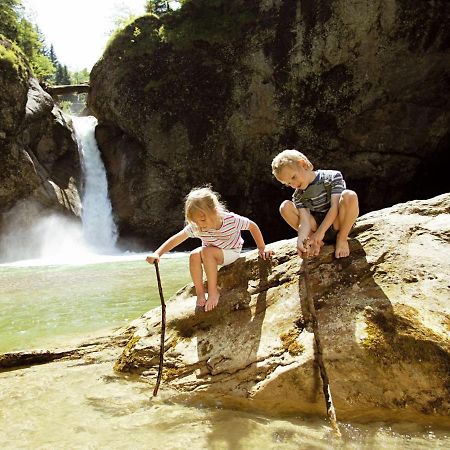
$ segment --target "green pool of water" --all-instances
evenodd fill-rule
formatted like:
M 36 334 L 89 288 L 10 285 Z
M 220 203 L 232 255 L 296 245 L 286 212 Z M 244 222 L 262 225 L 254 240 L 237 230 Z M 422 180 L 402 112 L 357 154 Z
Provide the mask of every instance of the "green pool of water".
M 154 267 L 145 262 L 145 254 L 139 259 L 80 265 L 36 266 L 22 267 L 0 266 L 0 283 L 2 290 L 0 297 L 0 353 L 19 350 L 61 345 L 69 338 L 81 337 L 105 329 L 123 326 L 152 308 L 158 306 L 160 302 Z M 160 269 L 164 292 L 166 300 L 190 280 L 187 257 L 186 253 L 160 260 Z

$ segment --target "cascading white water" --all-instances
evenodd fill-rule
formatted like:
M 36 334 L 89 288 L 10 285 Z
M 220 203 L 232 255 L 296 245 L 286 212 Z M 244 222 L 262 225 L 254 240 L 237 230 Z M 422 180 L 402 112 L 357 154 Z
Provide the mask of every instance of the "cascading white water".
M 115 252 L 115 246 L 117 238 L 117 229 L 113 217 L 111 203 L 108 194 L 108 188 L 105 168 L 95 138 L 95 127 L 97 123 L 96 117 L 91 116 L 86 117 L 73 117 L 73 121 L 74 127 L 82 157 L 82 163 L 84 174 L 84 188 L 82 198 L 82 217 L 83 233 L 86 244 L 96 252 L 101 253 L 108 253 Z
M 82 197 L 82 223 L 55 212 L 45 214 L 40 205 L 30 199 L 19 202 L 5 217 L 0 242 L 0 263 L 25 265 L 58 264 L 82 264 L 102 260 L 108 255 L 117 255 L 116 247 L 117 229 L 113 219 L 111 204 L 108 195 L 108 189 L 105 169 L 96 143 L 94 134 L 97 121 L 94 117 L 72 117 L 79 147 L 84 174 L 84 189 Z

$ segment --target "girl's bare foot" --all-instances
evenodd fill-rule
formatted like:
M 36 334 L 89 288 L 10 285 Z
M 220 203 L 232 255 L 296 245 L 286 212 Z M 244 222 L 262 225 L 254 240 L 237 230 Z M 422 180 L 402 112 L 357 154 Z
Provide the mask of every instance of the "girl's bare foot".
M 205 305 L 205 311 L 209 311 L 215 308 L 217 305 L 219 301 L 220 294 L 218 292 L 213 294 L 208 294 L 208 298 Z
M 350 251 L 347 239 L 340 239 L 338 238 L 336 242 L 335 257 L 337 258 L 341 258 L 349 256 L 350 252 Z
M 204 307 L 206 303 L 206 299 L 204 295 L 202 296 L 197 296 L 196 306 L 199 307 Z

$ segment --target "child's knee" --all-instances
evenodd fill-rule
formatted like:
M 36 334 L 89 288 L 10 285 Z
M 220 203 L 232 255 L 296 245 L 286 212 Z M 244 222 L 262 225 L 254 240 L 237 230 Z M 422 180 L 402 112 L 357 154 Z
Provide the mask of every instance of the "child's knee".
M 284 217 L 288 214 L 294 212 L 296 212 L 296 208 L 293 202 L 289 200 L 286 200 L 282 202 L 279 208 L 279 210 L 280 214 Z
M 201 248 L 197 248 L 191 252 L 189 256 L 189 260 L 190 264 L 201 264 Z
M 201 252 L 202 262 L 214 262 L 217 264 L 221 264 L 223 260 L 223 253 L 222 249 L 216 247 L 210 246 L 212 247 L 202 247 Z
M 347 205 L 358 205 L 358 197 L 355 191 L 349 190 L 345 190 L 341 195 L 341 201 L 342 201 Z

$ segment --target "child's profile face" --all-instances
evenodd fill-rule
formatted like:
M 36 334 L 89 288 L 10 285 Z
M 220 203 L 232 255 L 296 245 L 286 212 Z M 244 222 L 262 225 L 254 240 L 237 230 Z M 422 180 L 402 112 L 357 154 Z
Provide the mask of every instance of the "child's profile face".
M 305 190 L 314 178 L 311 179 L 312 170 L 307 168 L 305 163 L 302 161 L 297 161 L 294 164 L 283 167 L 277 177 L 278 180 L 283 184 L 291 187 L 295 189 L 298 189 Z
M 221 219 L 219 215 L 214 210 L 208 213 L 199 212 L 193 216 L 192 220 L 200 230 L 220 228 L 221 223 Z

